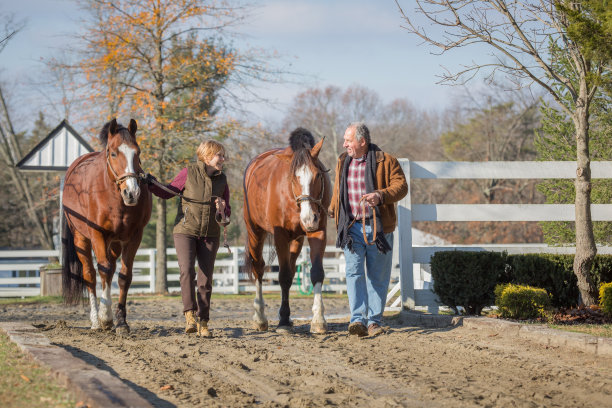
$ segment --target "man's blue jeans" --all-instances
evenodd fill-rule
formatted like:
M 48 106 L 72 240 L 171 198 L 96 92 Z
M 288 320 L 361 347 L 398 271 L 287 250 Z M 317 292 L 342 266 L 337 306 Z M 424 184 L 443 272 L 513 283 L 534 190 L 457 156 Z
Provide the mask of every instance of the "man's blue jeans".
M 346 264 L 346 275 L 347 291 L 351 315 L 349 323 L 360 322 L 367 326 L 374 323 L 381 324 L 390 279 L 392 263 L 392 250 L 384 254 L 380 253 L 375 245 L 367 245 L 363 238 L 363 223 L 355 222 L 349 231 L 353 241 L 353 247 L 354 253 L 350 252 L 348 248 L 344 249 Z M 366 225 L 366 233 L 368 241 L 372 242 L 372 225 Z M 393 233 L 389 233 L 384 235 L 391 247 L 393 247 Z

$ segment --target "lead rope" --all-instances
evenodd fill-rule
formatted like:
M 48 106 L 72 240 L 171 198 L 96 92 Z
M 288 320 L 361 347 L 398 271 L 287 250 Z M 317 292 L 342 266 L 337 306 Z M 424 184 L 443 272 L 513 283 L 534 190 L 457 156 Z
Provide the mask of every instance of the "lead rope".
M 372 209 L 373 231 L 373 238 L 372 243 L 368 241 L 366 233 L 366 214 L 367 216 L 366 204 L 363 196 L 360 200 L 362 211 L 362 217 L 363 227 L 362 229 L 364 241 L 367 245 L 374 245 L 376 241 L 377 235 L 377 225 L 375 213 L 376 207 L 369 207 Z
M 166 187 L 155 179 L 151 178 L 148 181 L 165 191 L 186 200 L 186 201 L 195 203 L 200 204 L 211 205 L 212 199 L 221 197 L 211 195 L 211 202 L 208 202 L 192 199 L 183 195 L 182 193 L 178 193 Z M 221 221 L 218 221 L 215 215 L 215 220 L 223 229 L 223 238 L 224 240 L 223 245 L 231 256 L 232 252 L 227 240 L 227 226 L 230 222 L 225 215 L 218 212 L 216 213 L 221 215 Z M 146 179 L 146 174 L 142 178 Z

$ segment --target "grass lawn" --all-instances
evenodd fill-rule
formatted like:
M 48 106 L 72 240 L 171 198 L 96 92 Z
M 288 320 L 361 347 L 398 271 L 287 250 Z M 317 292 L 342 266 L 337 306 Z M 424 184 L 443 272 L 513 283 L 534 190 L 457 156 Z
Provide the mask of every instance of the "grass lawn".
M 604 324 L 600 325 L 590 324 L 564 325 L 548 324 L 549 328 L 571 332 L 584 333 L 592 335 L 599 337 L 612 337 L 612 324 Z
M 68 390 L 58 385 L 48 370 L 38 365 L 22 353 L 18 347 L 2 332 L 0 332 L 0 399 L 3 408 L 24 407 L 32 408 L 37 407 L 76 407 L 76 401 Z

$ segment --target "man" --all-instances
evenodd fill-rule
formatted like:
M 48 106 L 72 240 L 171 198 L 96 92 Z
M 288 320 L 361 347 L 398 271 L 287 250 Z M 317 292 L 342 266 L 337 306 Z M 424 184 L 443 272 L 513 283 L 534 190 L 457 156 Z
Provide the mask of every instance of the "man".
M 381 324 L 390 278 L 392 263 L 393 233 L 397 223 L 395 204 L 407 194 L 408 188 L 404 174 L 396 158 L 384 152 L 377 146 L 371 143 L 369 131 L 364 123 L 351 123 L 345 131 L 343 147 L 347 150 L 339 158 L 337 163 L 333 195 L 329 211 L 330 217 L 334 217 L 338 233 L 336 246 L 345 250 L 347 290 L 351 315 L 348 334 L 360 336 L 375 336 L 384 332 Z M 364 235 L 363 212 L 366 222 Z M 362 201 L 366 204 L 362 209 Z

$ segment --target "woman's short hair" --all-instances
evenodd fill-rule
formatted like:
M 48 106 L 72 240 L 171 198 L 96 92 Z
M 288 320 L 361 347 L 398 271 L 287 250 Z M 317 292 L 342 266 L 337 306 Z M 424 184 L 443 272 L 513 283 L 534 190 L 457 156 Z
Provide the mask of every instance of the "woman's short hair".
M 221 151 L 223 152 L 223 155 L 225 155 L 225 150 L 224 146 L 220 143 L 216 141 L 212 140 L 206 140 L 201 143 L 197 149 L 196 153 L 199 160 L 205 163 L 211 160 L 215 155 Z

